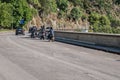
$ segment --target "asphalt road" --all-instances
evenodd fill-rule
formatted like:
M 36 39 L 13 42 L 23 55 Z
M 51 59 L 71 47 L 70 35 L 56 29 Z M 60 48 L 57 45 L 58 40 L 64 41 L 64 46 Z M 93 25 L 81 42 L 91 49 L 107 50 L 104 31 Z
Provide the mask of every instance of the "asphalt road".
M 72 45 L 58 42 L 48 42 L 46 39 L 45 41 L 37 39 L 30 39 L 28 35 L 22 36 L 15 36 L 14 33 L 0 33 L 0 80 L 120 80 L 120 55 L 110 53 L 102 51 L 90 49 L 88 48 L 77 46 Z

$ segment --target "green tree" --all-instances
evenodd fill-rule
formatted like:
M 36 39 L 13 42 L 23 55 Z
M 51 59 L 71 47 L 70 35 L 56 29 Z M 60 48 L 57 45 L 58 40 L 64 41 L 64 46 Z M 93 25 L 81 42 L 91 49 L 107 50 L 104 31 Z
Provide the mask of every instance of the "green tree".
M 13 6 L 11 4 L 3 3 L 0 2 L 0 25 L 4 27 L 2 28 L 10 28 L 12 21 L 12 10 Z
M 29 6 L 26 0 L 22 1 L 24 0 L 18 0 L 20 1 L 17 0 L 12 3 L 14 7 L 13 10 L 14 24 L 15 26 L 19 26 L 20 24 L 19 23 L 21 19 L 24 19 L 25 20 L 25 24 L 26 23 L 32 19 L 34 13 L 36 13 L 36 11 L 33 7 L 33 9 L 29 7 Z
M 30 8 L 29 4 L 28 4 L 27 0 L 0 0 L 0 26 L 2 26 L 4 28 L 11 28 L 12 26 L 17 27 L 15 26 L 20 26 L 20 20 L 23 19 L 25 20 L 25 24 L 29 21 L 31 20 L 35 13 L 36 15 L 37 11 L 33 8 Z

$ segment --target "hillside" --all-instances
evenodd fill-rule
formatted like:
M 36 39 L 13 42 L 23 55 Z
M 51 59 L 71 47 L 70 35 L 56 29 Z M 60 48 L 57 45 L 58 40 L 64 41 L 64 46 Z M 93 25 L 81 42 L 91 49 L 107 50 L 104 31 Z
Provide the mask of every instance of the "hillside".
M 44 22 L 49 23 L 51 22 L 51 25 L 58 29 L 74 29 L 80 31 L 78 30 L 85 29 L 89 29 L 89 31 L 99 32 L 112 33 L 120 33 L 120 0 L 48 0 L 50 1 L 44 0 L 37 0 L 35 1 L 39 3 L 33 3 L 36 4 L 41 4 L 41 7 L 36 9 L 40 10 L 39 11 L 40 17 L 45 19 Z
M 80 31 L 83 29 L 89 30 L 91 32 L 97 32 L 114 33 L 120 33 L 120 0 L 23 0 L 8 0 L 10 1 L 4 0 L 0 0 L 0 4 L 7 3 L 5 4 L 9 4 L 11 3 L 13 6 L 14 7 L 15 5 L 12 4 L 13 2 L 15 3 L 16 1 L 23 4 L 24 5 L 19 4 L 21 5 L 17 8 L 19 9 L 24 11 L 21 13 L 23 14 L 17 15 L 21 17 L 16 19 L 20 19 L 18 21 L 22 18 L 24 18 L 26 19 L 26 23 L 24 24 L 28 24 L 29 21 L 29 25 L 27 26 L 30 26 L 30 24 L 39 26 L 43 25 L 52 26 L 57 29 L 74 29 L 78 31 Z M 14 25 L 19 25 L 18 22 L 14 22 Z M 0 25 L 3 26 L 2 21 L 4 20 L 0 21 Z M 27 8 L 27 10 L 22 9 L 26 6 Z M 16 7 L 14 9 L 15 12 L 16 8 Z M 2 6 L 0 7 L 1 9 L 2 7 Z M 32 8 L 30 7 L 31 5 L 32 7 Z M 0 15 L 4 15 L 2 14 L 0 14 Z M 10 26 L 11 22 L 9 25 Z M 37 9 L 37 13 L 36 11 Z M 16 18 L 15 16 L 14 18 Z M 19 10 L 18 11 L 19 13 Z M 28 12 L 25 12 L 26 11 Z

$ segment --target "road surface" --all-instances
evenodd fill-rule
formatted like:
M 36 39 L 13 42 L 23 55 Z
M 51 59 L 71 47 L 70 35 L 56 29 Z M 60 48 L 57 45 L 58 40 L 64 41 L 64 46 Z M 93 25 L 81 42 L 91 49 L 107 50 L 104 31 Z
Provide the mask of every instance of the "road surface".
M 28 35 L 22 36 L 15 36 L 14 33 L 1 33 L 0 36 L 0 80 L 120 80 L 120 55 L 110 53 L 102 51 L 90 49 L 88 48 L 77 46 L 72 45 L 58 42 L 48 42 L 46 39 L 45 41 L 37 39 L 30 39 Z

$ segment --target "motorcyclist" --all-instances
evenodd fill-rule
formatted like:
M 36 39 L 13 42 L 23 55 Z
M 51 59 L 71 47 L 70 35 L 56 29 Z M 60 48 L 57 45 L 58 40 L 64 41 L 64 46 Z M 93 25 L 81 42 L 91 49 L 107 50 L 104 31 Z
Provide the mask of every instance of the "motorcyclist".
M 31 29 L 31 38 L 35 38 L 35 34 L 37 30 L 36 26 L 33 26 Z
M 52 27 L 51 26 L 49 32 L 48 37 L 49 41 L 54 41 L 54 31 Z
M 43 39 L 44 41 L 45 37 L 45 28 L 44 24 L 41 28 L 41 34 L 40 39 Z

